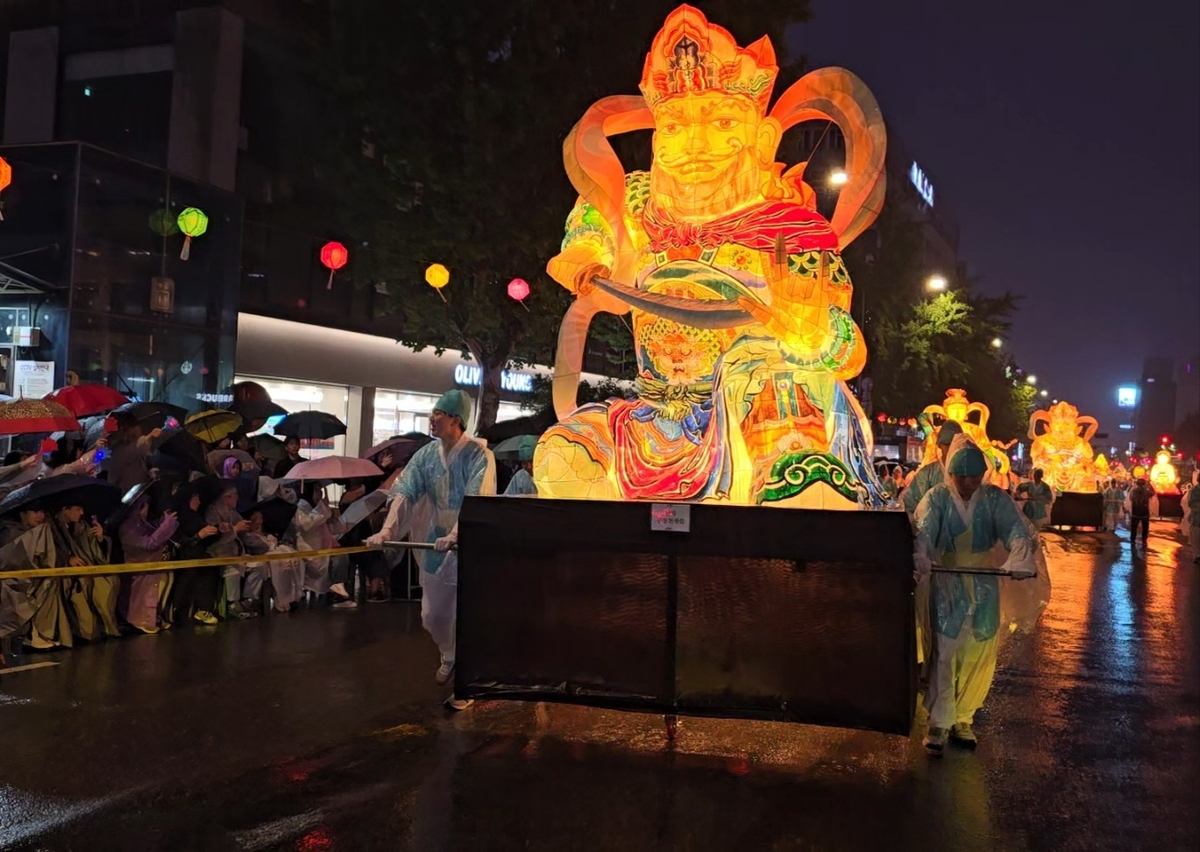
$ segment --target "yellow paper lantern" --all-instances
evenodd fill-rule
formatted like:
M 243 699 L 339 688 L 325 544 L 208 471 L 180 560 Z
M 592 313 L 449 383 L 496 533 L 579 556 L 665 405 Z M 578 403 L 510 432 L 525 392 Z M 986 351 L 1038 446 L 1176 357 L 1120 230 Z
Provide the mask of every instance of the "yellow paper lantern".
M 187 207 L 178 216 L 177 223 L 180 230 L 185 236 L 183 247 L 179 258 L 186 261 L 190 256 L 190 247 L 192 238 L 202 236 L 207 231 L 208 218 L 206 214 L 198 208 Z
M 439 263 L 433 263 L 425 270 L 425 279 L 430 286 L 440 291 L 444 287 L 449 283 L 449 272 L 447 268 Z

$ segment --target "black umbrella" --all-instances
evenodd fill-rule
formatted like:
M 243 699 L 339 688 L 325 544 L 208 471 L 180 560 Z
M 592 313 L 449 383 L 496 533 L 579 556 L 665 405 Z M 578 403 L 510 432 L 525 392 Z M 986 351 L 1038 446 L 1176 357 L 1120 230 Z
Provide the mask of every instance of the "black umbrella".
M 389 452 L 393 455 L 392 467 L 398 467 L 406 464 L 421 447 L 434 440 L 430 435 L 418 432 L 412 432 L 399 436 L 395 436 L 367 450 L 361 457 L 374 461 L 378 464 L 378 460 L 385 452 Z
M 86 517 L 107 518 L 120 505 L 121 493 L 116 487 L 90 476 L 74 474 L 64 474 L 37 480 L 10 493 L 0 502 L 0 517 L 31 506 L 51 512 L 68 505 L 78 505 L 83 508 Z
M 301 411 L 289 415 L 273 427 L 274 433 L 306 439 L 322 440 L 346 434 L 348 426 L 333 415 L 318 411 Z
M 244 518 L 248 519 L 256 512 L 261 512 L 263 516 L 263 531 L 277 537 L 283 536 L 291 522 L 296 512 L 296 505 L 278 497 L 273 497 L 257 503 L 241 513 Z
M 119 418 L 126 418 L 137 421 L 142 427 L 143 431 L 151 431 L 156 428 L 165 428 L 168 420 L 173 418 L 180 426 L 186 421 L 188 414 L 187 409 L 161 402 L 132 402 L 111 411 L 111 416 Z
M 288 457 L 284 442 L 278 438 L 265 434 L 260 434 L 249 438 L 252 448 L 258 452 L 263 458 L 272 463 L 272 466 Z
M 189 470 L 204 472 L 208 471 L 207 460 L 207 448 L 201 440 L 183 429 L 175 429 L 165 430 L 155 453 L 151 458 L 152 466 L 184 467 Z M 163 459 L 171 460 L 165 464 L 155 465 L 154 461 L 163 461 Z

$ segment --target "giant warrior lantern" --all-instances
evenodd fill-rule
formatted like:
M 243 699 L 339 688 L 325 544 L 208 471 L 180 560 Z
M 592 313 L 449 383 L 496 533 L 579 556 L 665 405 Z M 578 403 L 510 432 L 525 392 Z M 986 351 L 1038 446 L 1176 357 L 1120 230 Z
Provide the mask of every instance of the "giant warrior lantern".
M 1095 417 L 1080 416 L 1076 407 L 1064 401 L 1044 411 L 1035 411 L 1030 420 L 1029 436 L 1032 440 L 1030 455 L 1033 467 L 1042 469 L 1047 483 L 1060 492 L 1097 492 L 1097 486 L 1093 458 L 1094 452 L 1089 442 L 1099 428 Z M 1045 432 L 1038 432 L 1039 424 L 1045 424 Z
M 863 337 L 849 314 L 852 287 L 839 252 L 874 221 L 884 199 L 885 130 L 877 103 L 860 79 L 842 68 L 818 69 L 799 80 L 768 110 L 777 70 L 774 49 L 765 37 L 745 48 L 691 6 L 681 6 L 668 17 L 645 60 L 639 95 L 606 97 L 589 108 L 563 145 L 566 169 L 580 197 L 569 216 L 561 252 L 548 263 L 549 275 L 577 296 L 561 325 L 554 379 L 554 404 L 560 420 L 537 444 L 534 475 L 541 496 L 601 499 L 643 499 L 830 508 L 882 506 L 881 490 L 872 472 L 870 427 L 845 382 L 860 373 L 867 357 Z M 636 398 L 575 407 L 586 330 L 600 311 L 631 315 L 638 367 Z M 810 120 L 835 121 L 846 138 L 846 181 L 831 221 L 817 213 L 814 192 L 804 180 L 804 162 L 786 169 L 774 160 L 781 136 L 788 127 Z M 626 173 L 607 138 L 619 133 L 653 129 L 651 171 Z

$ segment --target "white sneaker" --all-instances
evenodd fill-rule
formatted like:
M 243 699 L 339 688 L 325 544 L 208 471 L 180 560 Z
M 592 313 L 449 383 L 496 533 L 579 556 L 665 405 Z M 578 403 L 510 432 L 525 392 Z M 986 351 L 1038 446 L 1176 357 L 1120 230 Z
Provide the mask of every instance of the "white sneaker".
M 331 605 L 330 609 L 337 609 L 341 610 L 348 609 L 353 609 L 357 608 L 358 604 L 357 602 L 351 599 L 347 599 L 338 602 Z
M 447 661 L 443 660 L 436 674 L 435 680 L 438 685 L 445 685 L 450 682 L 453 676 L 455 666 L 455 662 L 452 660 Z
M 470 699 L 458 699 L 452 696 L 445 701 L 445 706 L 456 711 L 462 711 L 472 706 L 475 700 Z

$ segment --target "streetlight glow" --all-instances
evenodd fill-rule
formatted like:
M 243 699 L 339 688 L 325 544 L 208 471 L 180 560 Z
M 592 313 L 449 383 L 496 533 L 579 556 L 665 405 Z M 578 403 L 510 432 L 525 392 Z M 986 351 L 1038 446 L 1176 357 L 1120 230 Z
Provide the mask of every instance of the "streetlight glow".
M 829 181 L 832 186 L 844 186 L 848 181 L 848 176 L 846 172 L 842 170 L 835 170 L 830 176 Z
M 1001 349 L 1003 345 L 1003 341 L 1000 337 L 995 337 L 991 342 L 991 346 L 996 349 Z
M 1040 396 L 1044 398 L 1049 396 L 1048 391 L 1043 389 L 1040 393 Z
M 1031 385 L 1037 385 L 1037 379 L 1036 375 L 1031 375 L 1026 376 L 1026 382 Z
M 948 285 L 946 279 L 940 275 L 933 275 L 927 280 L 927 285 L 930 290 L 939 292 L 945 290 Z

